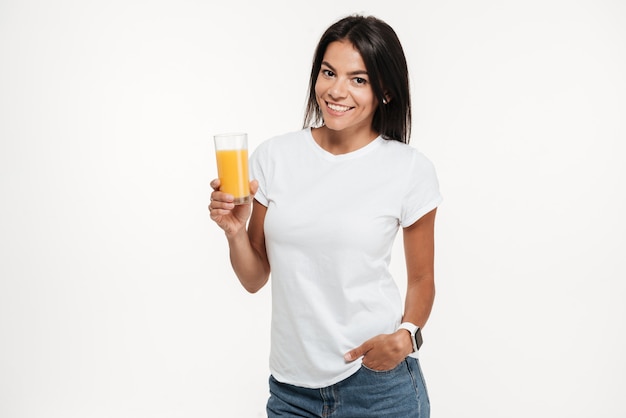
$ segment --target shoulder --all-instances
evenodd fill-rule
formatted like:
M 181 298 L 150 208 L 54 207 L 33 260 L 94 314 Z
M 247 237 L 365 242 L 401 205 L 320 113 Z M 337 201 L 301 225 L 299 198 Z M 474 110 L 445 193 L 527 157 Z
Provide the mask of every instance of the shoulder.
M 423 153 L 413 146 L 396 140 L 384 140 L 382 148 L 389 158 L 401 166 L 414 168 L 414 170 L 429 169 L 433 169 L 433 164 L 430 159 L 423 154 Z
M 300 146 L 304 143 L 307 137 L 310 133 L 308 129 L 303 129 L 286 133 L 269 138 L 259 144 L 254 153 L 264 153 L 280 151 L 280 150 L 292 148 Z

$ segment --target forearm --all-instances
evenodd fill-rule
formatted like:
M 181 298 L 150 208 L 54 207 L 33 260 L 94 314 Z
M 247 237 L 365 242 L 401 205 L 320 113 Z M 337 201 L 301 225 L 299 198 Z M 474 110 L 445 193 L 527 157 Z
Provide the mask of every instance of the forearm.
M 435 295 L 434 277 L 431 275 L 418 278 L 409 281 L 407 288 L 405 306 L 405 310 L 403 318 L 403 322 L 410 322 L 422 328 L 425 326 L 430 315 L 434 301 Z
M 434 269 L 434 225 L 436 208 L 425 215 L 412 225 L 404 229 L 404 242 L 407 270 L 407 288 L 403 321 L 412 323 L 422 328 L 426 325 L 433 305 L 435 294 Z
M 265 254 L 265 248 L 259 249 L 255 249 L 250 240 L 247 232 L 245 229 L 232 236 L 227 236 L 230 252 L 230 259 L 232 267 L 242 286 L 250 293 L 254 293 L 261 289 L 268 281 L 270 270 Z

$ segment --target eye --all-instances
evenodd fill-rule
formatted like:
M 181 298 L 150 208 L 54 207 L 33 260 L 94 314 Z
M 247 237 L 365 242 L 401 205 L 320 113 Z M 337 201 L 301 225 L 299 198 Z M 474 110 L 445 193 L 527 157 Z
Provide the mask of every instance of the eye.
M 322 69 L 321 72 L 323 75 L 324 76 L 328 78 L 331 78 L 335 76 L 334 72 L 328 69 Z
M 367 84 L 367 80 L 363 78 L 359 77 L 357 77 L 353 79 L 354 83 L 358 85 L 363 85 Z

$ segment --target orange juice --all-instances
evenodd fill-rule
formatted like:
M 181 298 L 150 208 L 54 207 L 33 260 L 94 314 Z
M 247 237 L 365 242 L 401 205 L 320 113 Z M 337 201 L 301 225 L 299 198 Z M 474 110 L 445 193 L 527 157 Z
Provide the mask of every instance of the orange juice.
M 248 154 L 247 149 L 229 149 L 225 150 L 216 150 L 218 174 L 221 183 L 220 190 L 227 193 L 232 194 L 235 198 L 235 204 L 248 203 L 250 199 L 248 165 Z

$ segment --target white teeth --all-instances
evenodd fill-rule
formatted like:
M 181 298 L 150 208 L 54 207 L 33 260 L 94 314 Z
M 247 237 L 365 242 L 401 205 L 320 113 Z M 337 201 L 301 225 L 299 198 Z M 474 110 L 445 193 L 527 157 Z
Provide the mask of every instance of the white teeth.
M 350 107 L 346 106 L 342 106 L 329 103 L 328 102 L 328 106 L 331 110 L 340 112 L 344 112 L 350 110 Z

